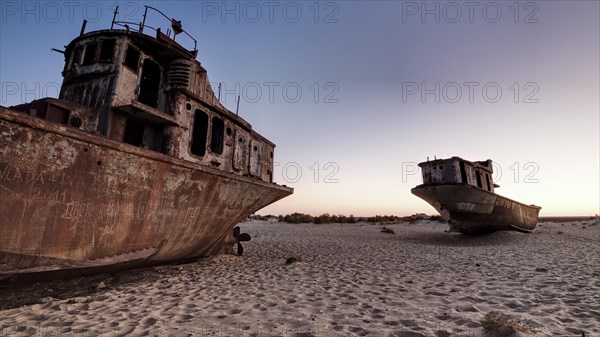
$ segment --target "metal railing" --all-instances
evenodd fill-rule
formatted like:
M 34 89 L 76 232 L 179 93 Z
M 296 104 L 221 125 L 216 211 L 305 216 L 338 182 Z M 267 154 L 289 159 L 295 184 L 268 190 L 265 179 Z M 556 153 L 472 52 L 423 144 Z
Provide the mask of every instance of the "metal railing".
M 193 51 L 196 52 L 197 50 L 197 40 L 184 30 L 182 27 L 181 21 L 178 21 L 173 18 L 170 18 L 159 10 L 153 7 L 145 5 L 145 8 L 142 22 L 124 21 L 116 20 L 118 13 L 118 6 L 116 6 L 113 17 L 111 25 L 111 29 L 113 29 L 115 25 L 143 34 L 144 29 L 150 29 L 156 32 L 161 32 L 161 29 L 146 25 L 146 21 L 148 14 L 148 8 L 158 13 L 171 22 L 171 28 L 166 30 L 166 35 L 174 41 L 175 41 L 177 34 L 183 33 L 189 37 L 194 43 L 194 47 Z

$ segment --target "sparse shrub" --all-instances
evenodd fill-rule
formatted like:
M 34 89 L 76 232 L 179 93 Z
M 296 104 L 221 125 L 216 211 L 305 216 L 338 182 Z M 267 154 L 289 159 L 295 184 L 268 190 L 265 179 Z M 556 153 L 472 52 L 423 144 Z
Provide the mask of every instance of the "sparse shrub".
M 327 213 L 326 213 L 314 218 L 314 223 L 317 224 L 327 224 L 332 222 L 331 219 L 330 215 Z
M 353 214 L 349 216 L 343 215 L 330 215 L 329 213 L 325 213 L 315 217 L 307 214 L 299 213 L 295 212 L 284 216 L 280 214 L 277 218 L 279 222 L 296 223 L 310 223 L 312 222 L 316 224 L 344 223 L 356 223 L 359 221 L 364 221 L 364 218 L 356 218 Z
M 391 229 L 386 227 L 382 227 L 380 232 L 385 233 L 391 234 L 395 234 L 395 232 Z
M 314 219 L 313 217 L 307 214 L 299 213 L 295 212 L 290 215 L 286 215 L 283 220 L 288 223 L 311 223 L 315 220 Z
M 434 221 L 441 222 L 439 223 L 444 223 L 446 222 L 444 218 L 440 215 L 432 215 L 434 216 L 430 216 L 429 220 Z
M 285 262 L 285 265 L 289 265 L 298 262 L 303 262 L 303 258 L 300 256 L 291 256 L 293 257 L 288 257 Z
M 366 220 L 369 222 L 373 223 L 390 222 L 396 222 L 401 219 L 400 218 L 396 216 L 390 215 L 383 216 L 379 215 L 374 216 L 376 217 L 370 217 Z
M 526 333 L 531 333 L 535 330 L 530 326 L 531 322 L 527 320 L 523 321 L 514 319 L 510 319 L 509 316 L 493 311 L 486 314 L 480 322 L 483 328 L 483 332 L 487 334 L 490 337 L 504 337 L 509 336 L 518 331 Z

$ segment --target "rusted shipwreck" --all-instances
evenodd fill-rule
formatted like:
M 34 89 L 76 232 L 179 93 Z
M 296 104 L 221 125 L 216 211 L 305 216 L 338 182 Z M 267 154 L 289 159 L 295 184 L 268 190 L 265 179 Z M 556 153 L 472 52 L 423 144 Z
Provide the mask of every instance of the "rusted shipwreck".
M 491 160 L 471 162 L 458 157 L 453 157 L 448 159 L 439 159 L 418 163 L 422 171 L 423 183 L 410 190 L 413 194 L 421 198 L 433 206 L 450 225 L 450 231 L 460 232 L 466 234 L 476 234 L 504 230 L 515 230 L 525 232 L 529 232 L 535 229 L 541 207 L 533 205 L 527 205 L 496 194 L 494 189 L 500 186 L 493 184 L 493 169 Z
M 221 105 L 210 86 L 206 71 L 196 59 L 196 41 L 183 30 L 180 22 L 171 19 L 173 31 L 166 34 L 144 23 L 149 10 L 165 15 L 147 6 L 143 22 L 131 28 L 114 19 L 111 29 L 84 33 L 85 21 L 81 34 L 66 46 L 62 85 L 58 99 L 46 98 L 10 108 L 0 107 L 0 280 L 35 273 L 57 273 L 78 270 L 102 270 L 162 263 L 233 252 L 236 244 L 250 238 L 235 225 L 252 213 L 292 193 L 293 189 L 272 183 L 274 144 L 253 130 L 250 124 Z M 186 34 L 195 47 L 189 51 L 174 39 Z

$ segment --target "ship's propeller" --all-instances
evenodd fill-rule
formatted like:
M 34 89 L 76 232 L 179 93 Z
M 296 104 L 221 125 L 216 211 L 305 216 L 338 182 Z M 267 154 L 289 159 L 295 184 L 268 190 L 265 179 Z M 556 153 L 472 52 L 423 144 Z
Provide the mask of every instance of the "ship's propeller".
M 245 241 L 249 241 L 251 240 L 251 236 L 247 233 L 241 233 L 240 227 L 236 226 L 233 230 L 233 236 L 237 239 L 236 244 L 237 248 L 235 253 L 237 254 L 235 255 L 241 256 L 243 253 L 243 247 L 241 243 L 241 242 Z

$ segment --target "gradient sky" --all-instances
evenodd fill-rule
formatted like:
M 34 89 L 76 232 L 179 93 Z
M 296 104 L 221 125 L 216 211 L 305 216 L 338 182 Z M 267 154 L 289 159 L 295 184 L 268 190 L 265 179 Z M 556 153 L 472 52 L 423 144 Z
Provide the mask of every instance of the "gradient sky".
M 366 215 L 383 214 L 409 215 L 418 212 L 434 214 L 434 209 L 409 191 L 422 182 L 416 164 L 429 158 L 459 156 L 472 161 L 494 159 L 499 194 L 526 203 L 542 206 L 541 216 L 600 214 L 600 46 L 600 1 L 465 2 L 365 1 L 269 1 L 71 2 L 2 1 L 0 11 L 0 105 L 8 106 L 47 96 L 56 96 L 62 81 L 63 55 L 49 51 L 53 48 L 61 49 L 80 33 L 82 19 L 88 19 L 87 31 L 110 28 L 114 4 L 120 4 L 120 18 L 140 22 L 146 3 L 183 22 L 183 28 L 198 40 L 199 58 L 213 83 L 223 83 L 223 104 L 235 112 L 235 97 L 241 93 L 240 115 L 252 124 L 254 129 L 275 143 L 275 181 L 295 188 L 295 194 L 262 210 L 261 214 L 284 214 L 294 212 Z M 184 46 L 192 47 L 187 39 L 177 37 Z M 151 15 L 148 22 L 159 22 L 157 15 Z

